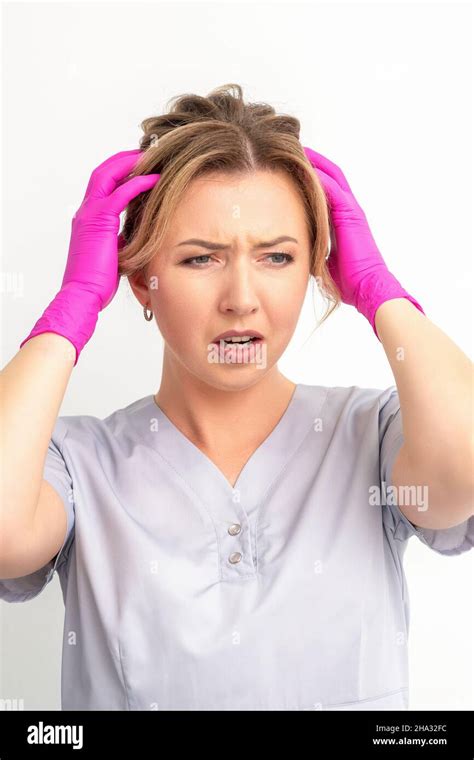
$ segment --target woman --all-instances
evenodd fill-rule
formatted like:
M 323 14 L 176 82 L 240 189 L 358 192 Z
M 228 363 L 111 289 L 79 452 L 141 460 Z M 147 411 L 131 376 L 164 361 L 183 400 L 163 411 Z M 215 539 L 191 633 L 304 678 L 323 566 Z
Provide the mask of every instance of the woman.
M 402 561 L 407 539 L 414 534 L 436 551 L 452 555 L 472 548 L 474 525 L 471 502 L 470 361 L 429 319 L 387 268 L 340 168 L 299 142 L 299 121 L 264 104 L 244 104 L 240 86 L 219 87 L 206 97 L 183 95 L 166 115 L 144 120 L 140 150 L 113 155 L 93 172 L 83 202 L 73 221 L 69 254 L 61 289 L 3 372 L 5 447 L 3 533 L 0 555 L 1 597 L 15 603 L 37 596 L 58 570 L 66 607 L 62 679 L 62 709 L 154 710 L 159 709 L 402 709 L 408 706 L 407 644 L 409 603 Z M 98 313 L 112 301 L 121 275 L 127 277 L 148 321 L 154 316 L 165 343 L 160 389 L 101 419 L 87 415 L 57 417 L 72 369 L 94 331 Z M 397 384 L 387 389 L 294 384 L 276 366 L 293 333 L 310 279 L 314 276 L 333 310 L 341 299 L 365 316 L 384 348 Z M 17 423 L 20 414 L 33 434 L 26 440 Z M 119 214 L 126 208 L 126 220 L 119 236 Z

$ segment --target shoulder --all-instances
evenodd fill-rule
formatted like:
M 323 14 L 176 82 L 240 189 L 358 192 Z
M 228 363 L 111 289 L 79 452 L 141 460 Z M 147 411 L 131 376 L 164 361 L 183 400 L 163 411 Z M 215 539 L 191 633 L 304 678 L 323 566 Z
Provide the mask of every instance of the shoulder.
M 321 413 L 327 417 L 337 416 L 352 417 L 377 416 L 381 410 L 386 409 L 387 405 L 395 409 L 399 407 L 398 391 L 394 384 L 386 388 L 362 387 L 356 385 L 348 386 L 325 386 L 306 384 L 299 384 L 301 398 L 304 403 L 315 406 L 320 405 Z
M 151 394 L 115 410 L 103 417 L 88 414 L 78 415 L 61 415 L 56 419 L 51 438 L 53 443 L 61 450 L 65 447 L 69 447 L 79 444 L 91 445 L 95 443 L 99 444 L 134 436 L 143 426 L 144 420 L 148 418 L 147 411 L 151 409 L 152 394 Z

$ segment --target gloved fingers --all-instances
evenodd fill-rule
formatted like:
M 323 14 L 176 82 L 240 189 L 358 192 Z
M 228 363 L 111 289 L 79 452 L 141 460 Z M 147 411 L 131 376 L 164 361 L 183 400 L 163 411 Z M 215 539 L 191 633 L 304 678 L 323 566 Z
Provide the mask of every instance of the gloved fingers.
M 322 186 L 329 202 L 331 212 L 342 204 L 347 205 L 347 199 L 345 196 L 344 192 L 336 180 L 319 167 L 314 167 Z
M 352 193 L 351 189 L 344 174 L 340 168 L 334 163 L 321 154 L 308 147 L 304 147 L 304 151 L 314 167 L 320 168 L 328 175 L 339 184 L 342 189 L 351 193 Z
M 102 198 L 110 195 L 117 186 L 121 180 L 123 180 L 133 171 L 143 154 L 141 151 L 123 151 L 111 157 L 94 169 L 90 177 L 84 197 L 84 201 L 87 197 L 98 198 Z
M 117 160 L 127 155 L 133 155 L 144 154 L 140 149 L 133 149 L 131 150 L 127 150 L 118 152 L 110 156 L 101 163 L 94 169 L 98 170 L 102 169 L 108 165 L 108 164 L 113 163 Z
M 340 183 L 335 180 L 334 177 L 318 166 L 314 166 L 316 172 L 319 178 L 329 202 L 331 214 L 335 223 L 342 221 L 348 220 L 352 217 L 363 218 L 365 221 L 365 214 L 357 200 L 351 191 L 346 191 L 342 189 Z
M 108 205 L 108 209 L 118 214 L 122 212 L 134 197 L 143 192 L 150 190 L 160 178 L 160 174 L 150 174 L 146 175 L 139 175 L 132 178 L 120 186 L 109 196 Z

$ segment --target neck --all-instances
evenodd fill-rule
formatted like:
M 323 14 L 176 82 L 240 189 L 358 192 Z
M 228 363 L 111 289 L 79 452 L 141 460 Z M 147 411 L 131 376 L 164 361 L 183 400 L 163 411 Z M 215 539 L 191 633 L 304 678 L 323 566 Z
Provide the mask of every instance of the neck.
M 160 388 L 154 398 L 157 404 L 176 427 L 201 448 L 209 451 L 216 450 L 230 450 L 250 447 L 262 441 L 275 426 L 285 411 L 297 386 L 281 374 L 276 366 L 260 380 L 252 385 L 242 388 L 217 388 L 199 380 L 189 373 L 185 376 L 175 372 L 170 372 L 165 363 Z

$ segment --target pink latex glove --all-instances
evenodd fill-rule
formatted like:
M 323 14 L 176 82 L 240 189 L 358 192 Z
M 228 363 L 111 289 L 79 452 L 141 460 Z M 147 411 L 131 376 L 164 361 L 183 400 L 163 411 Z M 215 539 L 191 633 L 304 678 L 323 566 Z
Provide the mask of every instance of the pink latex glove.
M 331 222 L 331 252 L 327 263 L 329 271 L 340 291 L 343 302 L 354 307 L 367 318 L 379 340 L 375 325 L 375 315 L 379 306 L 386 301 L 397 298 L 407 298 L 424 314 L 422 307 L 402 286 L 389 270 L 378 249 L 371 232 L 364 212 L 357 202 L 341 169 L 325 157 L 310 148 L 305 147 L 304 151 L 317 173 L 329 202 Z
M 72 229 L 67 262 L 60 290 L 38 320 L 27 338 L 20 343 L 20 348 L 33 337 L 42 333 L 51 332 L 64 336 L 73 344 L 76 350 L 75 367 L 82 349 L 94 332 L 99 312 L 111 302 L 117 291 L 120 278 L 118 271 L 118 251 L 124 240 L 118 234 L 120 226 L 120 214 L 134 197 L 152 188 L 159 178 L 159 174 L 140 175 L 120 184 L 133 170 L 143 153 L 138 149 L 116 153 L 107 159 L 92 172 L 82 204 L 72 219 Z

